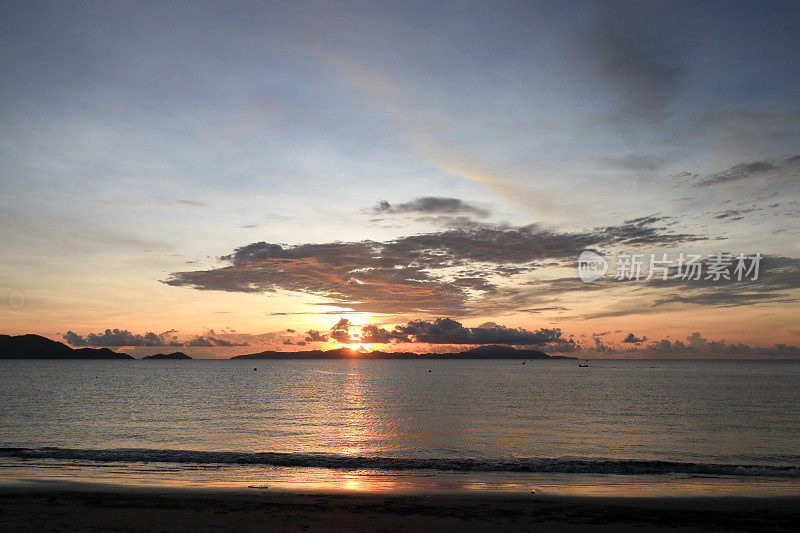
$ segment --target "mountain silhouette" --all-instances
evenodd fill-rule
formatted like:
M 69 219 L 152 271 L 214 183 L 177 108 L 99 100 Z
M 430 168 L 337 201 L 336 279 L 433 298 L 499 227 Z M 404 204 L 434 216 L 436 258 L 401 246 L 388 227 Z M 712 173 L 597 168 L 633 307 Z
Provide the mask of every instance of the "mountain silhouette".
M 143 357 L 141 359 L 162 360 L 189 360 L 193 358 L 182 352 L 174 352 L 167 354 L 160 353 Z
M 520 350 L 509 346 L 493 345 L 483 345 L 460 352 L 448 353 L 424 353 L 402 352 L 386 352 L 380 351 L 362 352 L 348 348 L 340 348 L 329 350 L 286 351 L 269 351 L 235 356 L 230 359 L 348 359 L 352 358 L 369 359 L 573 359 L 572 357 L 560 356 L 552 356 L 537 350 Z
M 0 335 L 0 359 L 134 359 L 129 355 L 112 351 L 107 348 L 85 348 L 73 349 L 62 343 L 35 334 L 28 334 L 18 336 Z

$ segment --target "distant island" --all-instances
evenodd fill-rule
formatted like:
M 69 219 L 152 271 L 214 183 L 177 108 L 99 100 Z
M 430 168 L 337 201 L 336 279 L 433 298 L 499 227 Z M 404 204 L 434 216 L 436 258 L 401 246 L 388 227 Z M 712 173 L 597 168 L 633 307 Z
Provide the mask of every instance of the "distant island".
M 127 354 L 115 352 L 107 348 L 82 348 L 74 349 L 62 343 L 35 334 L 29 334 L 17 336 L 0 335 L 0 359 L 135 359 Z
M 537 350 L 522 350 L 507 346 L 495 345 L 485 345 L 463 351 L 450 353 L 435 353 L 385 352 L 381 351 L 363 352 L 346 348 L 327 350 L 287 351 L 266 351 L 257 353 L 235 356 L 230 359 L 350 359 L 354 358 L 367 359 L 445 359 L 449 360 L 458 359 L 574 359 L 573 357 L 561 356 L 552 356 Z
M 374 351 L 364 352 L 343 347 L 329 350 L 277 351 L 272 350 L 235 356 L 229 359 L 273 359 L 278 360 L 311 359 L 333 360 L 340 359 L 441 359 L 445 360 L 466 359 L 576 359 L 568 356 L 552 356 L 538 350 L 526 350 L 500 345 L 484 345 L 462 351 L 449 353 L 426 353 Z M 0 335 L 0 359 L 135 359 L 130 355 L 113 351 L 107 348 L 72 348 L 62 343 L 34 334 L 16 336 Z M 160 353 L 143 357 L 148 360 L 192 360 L 193 358 L 182 352 Z
M 182 352 L 175 352 L 167 354 L 160 353 L 143 357 L 141 359 L 162 360 L 190 360 L 193 358 Z

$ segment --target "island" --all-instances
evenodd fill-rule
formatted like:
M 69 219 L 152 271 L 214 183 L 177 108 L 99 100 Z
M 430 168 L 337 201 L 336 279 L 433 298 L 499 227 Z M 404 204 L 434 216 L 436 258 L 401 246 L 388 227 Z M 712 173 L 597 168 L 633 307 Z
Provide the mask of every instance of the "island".
M 278 360 L 311 359 L 333 360 L 342 359 L 433 359 L 448 360 L 471 359 L 505 359 L 532 360 L 575 359 L 574 357 L 550 355 L 538 350 L 517 348 L 501 345 L 482 345 L 461 351 L 446 353 L 428 353 L 369 351 L 360 351 L 345 347 L 327 350 L 279 351 L 272 350 L 235 356 L 229 359 L 271 359 Z M 116 352 L 107 348 L 72 348 L 62 343 L 35 334 L 19 335 L 18 336 L 0 335 L 0 359 L 121 359 L 130 360 L 135 358 L 127 354 Z M 142 357 L 143 360 L 192 360 L 193 358 L 182 352 L 156 354 Z
M 235 356 L 229 359 L 351 359 L 355 358 L 364 359 L 443 359 L 448 360 L 471 359 L 574 359 L 573 357 L 561 356 L 552 356 L 538 350 L 518 349 L 509 346 L 493 345 L 485 345 L 458 352 L 446 353 L 389 352 L 379 351 L 363 352 L 344 347 L 330 350 L 282 351 L 269 351 Z
M 143 360 L 190 360 L 193 358 L 182 352 L 174 352 L 168 354 L 160 353 L 152 355 L 142 357 Z
M 34 334 L 16 336 L 0 335 L 0 359 L 135 359 L 127 354 L 115 352 L 107 348 L 82 348 L 74 349 L 62 343 Z

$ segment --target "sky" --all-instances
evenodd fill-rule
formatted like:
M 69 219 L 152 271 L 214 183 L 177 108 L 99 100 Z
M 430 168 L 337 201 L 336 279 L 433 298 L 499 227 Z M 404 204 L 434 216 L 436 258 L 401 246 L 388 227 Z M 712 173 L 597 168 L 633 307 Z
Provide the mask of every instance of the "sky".
M 800 228 L 800 4 L 790 2 L 85 2 L 0 3 L 0 251 L 0 323 L 5 334 L 36 333 L 74 345 L 110 346 L 140 355 L 175 348 L 202 358 L 266 350 L 329 349 L 344 345 L 368 350 L 456 351 L 473 344 L 497 343 L 598 356 L 800 356 Z M 609 263 L 605 276 L 587 283 L 578 276 L 578 255 L 592 249 Z M 700 257 L 701 279 L 682 279 L 680 255 Z M 643 263 L 641 279 L 627 279 L 624 258 L 636 254 Z M 651 256 L 668 261 L 666 275 L 648 277 Z M 728 257 L 730 280 L 706 276 Z M 734 271 L 741 253 L 745 267 L 760 266 L 739 280 Z

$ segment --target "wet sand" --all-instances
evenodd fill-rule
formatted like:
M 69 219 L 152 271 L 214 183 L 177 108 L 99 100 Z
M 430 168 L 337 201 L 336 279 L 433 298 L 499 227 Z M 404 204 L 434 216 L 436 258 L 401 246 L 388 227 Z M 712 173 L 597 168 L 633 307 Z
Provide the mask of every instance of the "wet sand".
M 661 531 L 795 531 L 800 519 L 800 497 L 748 498 L 737 497 L 659 498 L 546 497 L 533 494 L 513 496 L 481 493 L 455 494 L 285 493 L 271 492 L 267 489 L 180 489 L 110 486 L 97 484 L 39 483 L 0 486 L 0 531 L 332 531 L 336 532 L 367 531 Z

